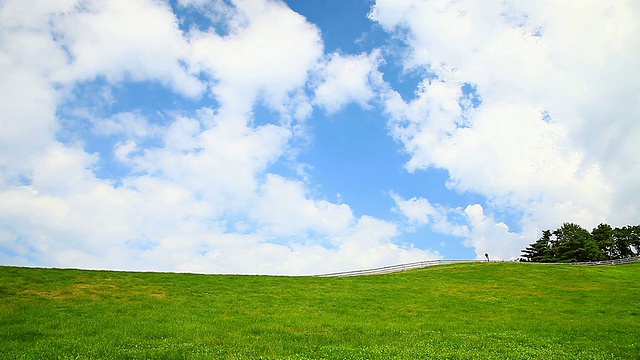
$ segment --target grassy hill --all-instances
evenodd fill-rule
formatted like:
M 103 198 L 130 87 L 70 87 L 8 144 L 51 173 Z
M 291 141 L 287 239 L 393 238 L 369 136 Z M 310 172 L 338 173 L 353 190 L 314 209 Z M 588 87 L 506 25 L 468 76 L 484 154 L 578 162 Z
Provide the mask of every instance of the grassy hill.
M 123 359 L 163 358 L 168 359 L 385 359 L 505 358 L 514 359 L 640 359 L 640 263 L 606 267 L 504 263 L 474 263 L 440 266 L 394 274 L 343 278 L 237 276 L 89 271 L 0 267 L 0 357 L 9 359 L 86 358 Z

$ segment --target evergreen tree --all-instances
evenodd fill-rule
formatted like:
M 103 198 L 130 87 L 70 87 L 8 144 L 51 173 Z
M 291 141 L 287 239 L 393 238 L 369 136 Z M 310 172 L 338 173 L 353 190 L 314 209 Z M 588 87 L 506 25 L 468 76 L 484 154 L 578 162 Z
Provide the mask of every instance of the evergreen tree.
M 550 244 L 551 236 L 551 230 L 543 230 L 541 238 L 522 251 L 523 257 L 532 262 L 550 262 L 553 260 L 552 257 Z
M 598 250 L 598 247 L 587 230 L 576 224 L 570 223 L 564 223 L 562 227 L 552 232 L 556 237 L 556 244 L 555 251 L 558 262 L 578 262 L 600 260 L 605 256 Z
M 635 250 L 635 256 L 640 256 L 640 225 L 635 225 L 637 226 L 629 226 L 630 228 L 630 235 L 631 233 L 630 244 L 633 250 Z
M 591 233 L 577 224 L 565 223 L 561 227 L 553 231 L 544 230 L 540 239 L 531 244 L 522 251 L 523 261 L 540 262 L 583 262 L 625 258 L 633 256 L 640 256 L 640 225 L 612 229 L 610 225 L 602 223 L 593 229 Z
M 616 228 L 613 230 L 614 246 L 614 250 L 615 258 L 626 258 L 635 255 L 632 249 L 632 247 L 637 241 L 638 234 L 635 230 L 636 227 L 632 226 L 626 226 L 622 228 Z
M 610 225 L 602 223 L 592 230 L 592 237 L 599 249 L 604 255 L 606 259 L 612 259 L 614 255 L 614 251 L 613 246 L 614 245 L 613 230 Z

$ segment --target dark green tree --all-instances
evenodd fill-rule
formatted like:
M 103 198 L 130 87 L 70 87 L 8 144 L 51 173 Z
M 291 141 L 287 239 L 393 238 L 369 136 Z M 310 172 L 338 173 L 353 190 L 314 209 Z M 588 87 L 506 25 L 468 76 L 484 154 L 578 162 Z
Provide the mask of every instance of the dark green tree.
M 640 256 L 640 225 L 635 225 L 637 226 L 631 226 L 631 245 L 634 250 L 635 248 L 635 254 L 636 256 Z
M 570 223 L 564 223 L 563 226 L 553 232 L 556 237 L 555 242 L 556 245 L 554 249 L 555 257 L 558 262 L 574 262 L 595 261 L 604 259 L 604 254 L 599 250 L 597 245 L 587 230 L 576 224 Z
M 637 230 L 637 226 L 626 226 L 622 228 L 616 228 L 613 230 L 614 250 L 615 258 L 626 258 L 632 256 L 636 254 L 631 248 L 636 246 L 633 244 L 637 244 L 639 235 Z
M 614 245 L 613 230 L 611 226 L 607 224 L 602 223 L 592 230 L 592 237 L 599 249 L 604 255 L 605 259 L 610 259 L 614 258 Z
M 538 240 L 526 248 L 522 252 L 524 257 L 527 261 L 536 262 L 553 262 L 553 257 L 551 251 L 551 236 L 552 234 L 550 230 L 542 230 L 542 236 Z
M 602 223 L 590 233 L 579 225 L 571 223 L 564 223 L 561 227 L 553 231 L 544 230 L 540 239 L 530 245 L 522 251 L 523 261 L 542 262 L 583 262 L 625 258 L 633 256 L 640 256 L 640 225 L 612 229 L 610 225 Z

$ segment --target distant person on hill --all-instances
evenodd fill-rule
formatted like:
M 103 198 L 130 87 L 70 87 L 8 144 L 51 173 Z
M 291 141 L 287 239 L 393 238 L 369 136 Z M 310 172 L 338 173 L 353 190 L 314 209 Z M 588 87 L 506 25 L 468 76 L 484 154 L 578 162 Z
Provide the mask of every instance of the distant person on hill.
M 486 257 L 488 263 L 490 261 L 489 256 L 489 254 L 487 253 L 485 253 L 485 257 Z

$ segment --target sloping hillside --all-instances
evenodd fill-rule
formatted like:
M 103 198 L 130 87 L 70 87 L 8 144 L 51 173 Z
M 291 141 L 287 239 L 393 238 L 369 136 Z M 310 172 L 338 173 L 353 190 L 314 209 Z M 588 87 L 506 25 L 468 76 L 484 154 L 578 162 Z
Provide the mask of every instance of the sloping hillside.
M 438 266 L 392 274 L 339 278 L 244 276 L 111 272 L 0 267 L 0 347 L 4 358 L 36 359 L 59 358 L 141 359 L 146 358 L 233 359 L 416 359 L 430 358 L 591 359 L 610 358 L 632 359 L 640 357 L 640 263 L 603 267 L 509 263 L 473 263 Z

